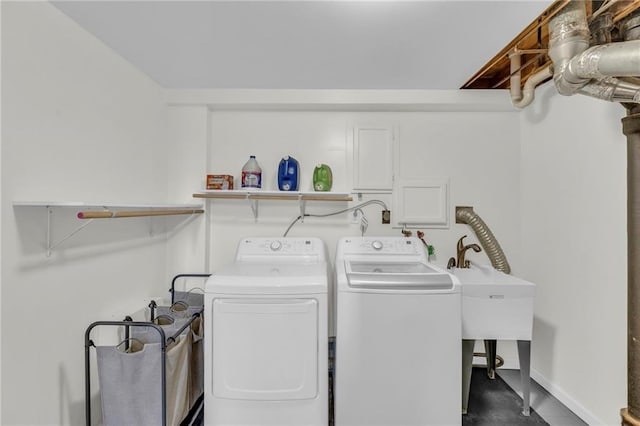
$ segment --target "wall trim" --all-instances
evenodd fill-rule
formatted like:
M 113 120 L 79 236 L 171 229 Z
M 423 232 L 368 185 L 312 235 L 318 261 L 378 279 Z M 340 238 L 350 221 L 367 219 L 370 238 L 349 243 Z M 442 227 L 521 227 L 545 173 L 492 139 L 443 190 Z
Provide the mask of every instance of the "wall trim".
M 556 385 L 549 380 L 538 371 L 532 368 L 530 373 L 531 377 L 535 381 L 580 418 L 589 425 L 604 425 L 605 423 L 572 397 L 559 386 Z
M 319 111 L 388 111 L 392 112 L 431 111 L 462 112 L 520 112 L 511 105 L 508 91 L 504 90 L 296 90 L 245 89 L 166 89 L 165 98 L 168 105 L 206 105 L 212 110 L 252 110 L 303 111 L 308 110 Z

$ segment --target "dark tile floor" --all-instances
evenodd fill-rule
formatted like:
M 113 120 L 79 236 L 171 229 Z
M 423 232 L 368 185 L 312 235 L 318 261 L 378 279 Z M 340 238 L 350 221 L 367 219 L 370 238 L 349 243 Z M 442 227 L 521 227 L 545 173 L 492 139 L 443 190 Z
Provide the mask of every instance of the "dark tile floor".
M 520 379 L 519 370 L 512 370 L 502 369 L 498 370 L 498 378 L 489 381 L 483 369 L 474 368 L 471 385 L 470 397 L 467 415 L 462 416 L 462 426 L 509 426 L 532 425 L 569 426 L 587 426 L 584 422 L 534 381 L 531 382 L 531 415 L 527 418 L 521 414 L 522 399 L 518 394 L 520 390 Z M 203 410 L 195 410 L 193 419 L 184 422 L 182 426 L 204 426 Z
M 489 379 L 485 368 L 474 368 L 472 373 L 471 386 L 467 414 L 462 416 L 462 426 L 471 426 L 520 425 L 550 425 L 533 408 L 528 416 L 522 415 L 522 399 L 499 375 L 493 380 Z
M 551 426 L 586 426 L 587 424 L 532 379 L 531 384 L 531 407 Z M 520 380 L 520 371 L 515 369 L 499 369 L 498 374 L 513 390 L 521 395 L 520 391 L 521 387 Z

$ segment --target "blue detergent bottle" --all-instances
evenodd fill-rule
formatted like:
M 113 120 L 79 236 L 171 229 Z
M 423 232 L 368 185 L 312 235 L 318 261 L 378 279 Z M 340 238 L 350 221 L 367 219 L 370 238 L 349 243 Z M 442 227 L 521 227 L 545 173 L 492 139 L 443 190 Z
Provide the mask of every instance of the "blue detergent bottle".
M 278 186 L 281 191 L 297 191 L 299 186 L 299 164 L 297 160 L 290 156 L 285 156 L 280 161 L 278 169 Z

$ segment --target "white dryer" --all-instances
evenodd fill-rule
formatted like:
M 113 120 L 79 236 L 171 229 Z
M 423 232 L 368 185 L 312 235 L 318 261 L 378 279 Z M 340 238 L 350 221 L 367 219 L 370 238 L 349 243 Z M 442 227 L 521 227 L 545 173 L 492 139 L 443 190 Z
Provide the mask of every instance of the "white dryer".
M 325 244 L 317 238 L 245 238 L 239 242 L 235 262 L 212 275 L 207 282 L 205 295 L 205 425 L 297 425 L 328 425 L 328 362 L 327 303 L 328 267 Z
M 350 426 L 459 425 L 461 421 L 461 301 L 459 280 L 445 271 L 428 263 L 426 251 L 419 239 L 400 237 L 353 237 L 340 240 L 336 251 L 337 317 L 336 352 L 334 388 L 335 426 Z

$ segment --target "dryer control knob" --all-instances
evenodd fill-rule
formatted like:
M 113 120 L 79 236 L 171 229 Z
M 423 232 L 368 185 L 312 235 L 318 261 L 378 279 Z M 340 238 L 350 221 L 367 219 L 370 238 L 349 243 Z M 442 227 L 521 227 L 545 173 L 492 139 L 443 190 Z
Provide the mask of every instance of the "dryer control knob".
M 280 241 L 276 240 L 270 244 L 270 249 L 273 251 L 277 251 L 281 249 L 282 245 L 282 244 Z
M 377 240 L 376 240 L 372 242 L 372 248 L 376 250 L 380 250 L 383 248 L 383 244 L 381 241 Z

